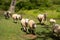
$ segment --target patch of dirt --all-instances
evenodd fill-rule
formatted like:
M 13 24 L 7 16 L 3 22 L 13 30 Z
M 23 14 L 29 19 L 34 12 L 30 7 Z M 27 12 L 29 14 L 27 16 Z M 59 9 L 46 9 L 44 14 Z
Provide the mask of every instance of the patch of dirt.
M 26 34 L 22 36 L 25 38 L 32 39 L 36 39 L 37 37 L 37 35 L 30 34 Z

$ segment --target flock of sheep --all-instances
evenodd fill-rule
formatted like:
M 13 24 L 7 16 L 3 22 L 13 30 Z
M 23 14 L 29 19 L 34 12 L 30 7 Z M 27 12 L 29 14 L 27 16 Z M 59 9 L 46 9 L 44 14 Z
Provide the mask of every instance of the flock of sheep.
M 22 27 L 21 29 L 25 32 L 27 33 L 28 31 L 33 34 L 35 34 L 34 28 L 35 29 L 36 28 L 36 24 L 34 20 L 26 19 L 21 16 L 23 15 L 16 14 L 12 14 L 10 13 L 12 12 L 8 11 L 4 13 L 4 15 L 6 19 L 10 17 L 12 17 L 12 18 L 16 24 L 17 20 L 20 20 Z M 58 24 L 56 24 L 56 20 L 52 18 L 52 19 L 49 20 L 50 24 L 52 24 L 52 30 L 54 34 L 55 32 L 58 36 L 60 33 L 60 25 Z M 47 14 L 46 13 L 44 14 L 39 14 L 37 17 L 37 18 L 40 23 L 41 24 L 45 24 L 45 22 L 47 19 Z M 29 30 L 28 28 L 29 25 Z

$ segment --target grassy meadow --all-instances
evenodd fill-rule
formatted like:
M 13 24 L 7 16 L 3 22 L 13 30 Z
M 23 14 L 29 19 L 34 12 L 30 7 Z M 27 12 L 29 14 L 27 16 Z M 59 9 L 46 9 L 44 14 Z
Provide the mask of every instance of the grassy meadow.
M 36 9 L 32 10 L 21 10 L 18 12 L 16 13 L 21 14 L 22 14 L 23 18 L 27 18 L 32 19 L 36 22 L 37 25 L 36 30 L 36 35 L 39 36 L 35 39 L 33 40 L 58 40 L 58 38 L 54 39 L 56 38 L 52 36 L 51 32 L 51 28 L 48 28 L 52 25 L 49 24 L 49 20 L 50 18 L 54 18 L 57 22 L 59 25 L 60 23 L 60 12 L 58 12 L 55 10 L 46 10 L 40 11 L 39 9 Z M 18 23 L 13 23 L 13 19 L 11 18 L 6 20 L 3 15 L 4 12 L 2 11 L 0 11 L 0 40 L 32 40 L 32 39 L 28 37 L 25 37 L 23 36 L 27 34 L 25 33 L 22 31 L 21 32 L 21 27 L 22 27 L 20 23 L 20 20 L 18 20 Z M 37 19 L 37 15 L 41 13 L 47 13 L 47 22 L 45 24 L 47 25 L 42 25 L 38 24 L 39 22 Z M 45 26 L 48 25 L 48 27 L 46 29 Z

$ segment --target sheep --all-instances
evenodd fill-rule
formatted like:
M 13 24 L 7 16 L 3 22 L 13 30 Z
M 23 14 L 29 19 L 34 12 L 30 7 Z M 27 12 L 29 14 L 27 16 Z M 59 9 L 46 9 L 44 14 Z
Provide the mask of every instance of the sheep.
M 58 37 L 60 33 L 60 25 L 59 24 L 55 24 L 52 26 L 53 32 L 53 33 L 57 34 Z
M 22 15 L 19 15 L 18 13 L 17 18 L 19 20 L 21 20 L 22 19 Z
M 35 24 L 34 20 L 29 20 L 28 24 L 29 26 L 29 30 L 28 31 L 33 34 L 35 34 L 34 30 L 36 27 L 36 22 Z
M 57 22 L 55 21 L 57 20 L 53 19 L 48 20 L 50 21 L 50 24 L 55 24 Z
M 12 16 L 12 12 L 10 11 L 8 11 L 9 15 Z
M 5 16 L 5 20 L 6 19 L 10 18 L 11 14 L 11 12 L 9 11 L 5 11 L 4 16 Z
M 44 24 L 44 21 L 46 21 L 46 14 L 39 14 L 37 18 L 38 18 L 39 22 L 42 24 Z
M 27 32 L 27 28 L 29 19 L 26 19 L 22 18 L 21 23 L 22 27 L 24 32 Z
M 22 16 L 18 14 L 13 14 L 12 17 L 15 23 L 17 23 L 17 20 L 21 20 L 22 18 Z
M 12 17 L 15 23 L 17 23 L 17 14 L 13 14 Z
M 10 14 L 11 14 L 11 11 L 6 11 Z

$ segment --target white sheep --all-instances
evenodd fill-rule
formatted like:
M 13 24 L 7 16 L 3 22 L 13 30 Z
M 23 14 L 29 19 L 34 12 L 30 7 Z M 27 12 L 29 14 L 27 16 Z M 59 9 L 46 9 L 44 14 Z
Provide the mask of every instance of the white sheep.
M 17 18 L 19 20 L 21 20 L 22 19 L 22 15 L 19 15 L 18 13 Z
M 24 31 L 27 32 L 27 28 L 29 19 L 24 19 L 24 17 L 21 21 L 21 24 Z
M 59 24 L 55 24 L 51 27 L 53 28 L 53 33 L 56 33 L 58 37 L 60 34 L 60 25 Z
M 38 17 L 38 19 L 41 24 L 44 24 L 44 21 L 46 21 L 46 14 L 39 14 Z
M 7 12 L 11 14 L 11 11 L 7 11 Z
M 10 11 L 6 11 L 5 10 L 4 15 L 6 19 L 10 18 L 11 14 L 11 12 Z
M 28 24 L 29 26 L 29 32 L 32 32 L 30 33 L 35 34 L 34 29 L 36 28 L 36 24 L 34 20 L 30 20 Z
M 17 22 L 17 20 L 21 20 L 22 18 L 22 16 L 18 14 L 13 14 L 12 17 L 15 22 Z
M 55 24 L 57 22 L 55 21 L 57 20 L 53 19 L 48 20 L 50 21 L 50 24 Z

